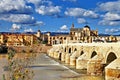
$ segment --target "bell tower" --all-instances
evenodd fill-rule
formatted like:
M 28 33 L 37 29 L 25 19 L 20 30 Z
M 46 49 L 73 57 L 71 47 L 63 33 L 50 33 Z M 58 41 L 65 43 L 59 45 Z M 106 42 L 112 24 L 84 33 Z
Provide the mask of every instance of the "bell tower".
M 74 24 L 73 22 L 71 28 L 74 28 Z
M 37 37 L 41 37 L 41 32 L 42 31 L 38 30 L 37 35 Z

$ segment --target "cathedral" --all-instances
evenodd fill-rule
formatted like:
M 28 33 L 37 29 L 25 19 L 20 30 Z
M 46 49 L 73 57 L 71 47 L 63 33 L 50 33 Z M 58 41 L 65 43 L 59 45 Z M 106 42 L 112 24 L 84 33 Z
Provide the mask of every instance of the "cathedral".
M 52 36 L 52 35 L 48 37 L 48 44 L 52 44 L 50 45 L 56 44 L 60 44 L 71 43 L 75 43 L 79 42 L 80 43 L 84 42 L 87 43 L 91 43 L 93 40 L 94 39 L 98 36 L 98 30 L 91 30 L 89 26 L 87 25 L 82 28 L 75 28 L 73 23 L 70 29 L 70 31 L 68 35 L 62 35 L 64 34 L 58 35 Z

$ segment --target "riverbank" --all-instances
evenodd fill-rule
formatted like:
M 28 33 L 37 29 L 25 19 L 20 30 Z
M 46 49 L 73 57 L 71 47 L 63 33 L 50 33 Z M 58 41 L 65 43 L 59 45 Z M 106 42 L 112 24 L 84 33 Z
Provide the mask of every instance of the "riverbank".
M 44 44 L 38 44 L 40 45 L 36 45 L 26 46 L 9 46 L 12 47 L 16 52 L 17 53 L 47 53 L 47 49 L 48 51 L 51 47 L 52 49 L 52 46 L 48 46 Z
M 89 76 L 85 74 L 77 72 L 73 69 L 70 67 L 66 65 L 68 64 L 59 63 L 59 61 L 57 61 L 48 56 L 46 55 L 48 54 L 39 53 L 41 54 L 37 53 L 36 56 L 36 57 L 31 65 L 30 65 L 32 70 L 33 70 L 34 73 L 33 80 L 105 80 L 101 77 L 97 76 Z M 6 65 L 6 58 L 2 58 L 4 59 L 0 59 L 1 63 L 0 68 L 0 74 L 1 72 L 0 76 L 0 80 L 1 80 L 3 76 L 2 76 L 5 72 L 3 68 L 4 65 Z M 17 56 L 18 57 L 21 55 Z

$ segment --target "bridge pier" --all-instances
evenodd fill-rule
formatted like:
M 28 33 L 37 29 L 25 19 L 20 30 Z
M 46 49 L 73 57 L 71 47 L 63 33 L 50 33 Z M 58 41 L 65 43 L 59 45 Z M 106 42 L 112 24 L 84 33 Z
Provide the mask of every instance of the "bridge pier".
M 92 59 L 88 61 L 87 66 L 87 74 L 92 75 L 102 75 L 103 73 L 103 69 L 102 60 L 94 60 L 96 59 L 92 60 Z
M 86 54 L 84 54 L 79 57 L 78 58 L 77 60 L 76 58 L 76 69 L 87 69 L 87 63 L 89 60 L 86 56 Z
M 77 59 L 76 62 L 76 69 L 87 69 L 87 62 L 90 60 L 84 59 Z
M 54 54 L 54 56 L 52 56 L 56 59 L 59 59 L 59 51 L 55 51 Z
M 120 80 L 120 62 L 119 64 L 120 58 L 119 58 L 117 59 L 112 62 L 106 67 L 105 68 L 105 80 Z
M 72 66 L 76 66 L 76 57 L 74 57 L 70 56 L 70 65 Z
M 67 53 L 65 56 L 65 63 L 69 64 L 70 62 L 70 53 Z
M 70 65 L 72 66 L 76 66 L 76 62 L 77 56 L 76 57 L 77 53 L 75 50 L 75 53 L 74 51 L 70 57 Z
M 49 56 L 53 57 L 54 55 L 54 51 L 52 50 L 50 50 L 48 54 Z
M 65 62 L 63 61 L 65 61 L 65 57 L 66 53 L 64 52 L 62 52 L 61 57 L 61 61 Z

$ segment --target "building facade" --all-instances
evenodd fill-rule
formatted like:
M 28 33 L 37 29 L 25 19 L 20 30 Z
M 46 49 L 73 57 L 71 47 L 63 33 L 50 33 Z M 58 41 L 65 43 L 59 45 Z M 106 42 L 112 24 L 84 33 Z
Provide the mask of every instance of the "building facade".
M 3 44 L 9 46 L 18 46 L 31 45 L 36 41 L 37 37 L 35 35 L 31 34 L 22 34 L 8 33 L 3 33 L 5 34 L 0 34 L 0 44 Z
M 40 30 L 39 30 L 35 33 L 0 33 L 0 44 L 2 45 L 3 44 L 9 46 L 26 46 L 36 44 L 42 43 L 40 42 L 44 41 L 42 42 L 46 41 L 47 43 L 48 39 L 48 36 L 51 34 L 49 32 L 47 33 L 42 34 Z
M 57 44 L 64 44 L 70 42 L 68 43 L 74 42 L 72 43 L 79 42 L 85 42 L 89 43 L 93 41 L 92 40 L 93 38 L 98 36 L 98 31 L 96 30 L 91 30 L 89 26 L 87 25 L 82 28 L 75 28 L 74 25 L 73 23 L 70 29 L 70 31 L 68 35 L 61 35 L 49 36 L 48 39 L 48 44 L 52 44 L 50 45 Z
M 85 43 L 100 42 L 106 42 L 104 41 L 109 42 L 117 42 L 119 38 L 120 37 L 110 36 L 99 36 L 98 34 L 98 30 L 91 30 L 89 26 L 87 25 L 82 28 L 75 28 L 74 25 L 73 23 L 70 29 L 70 31 L 68 35 L 58 35 L 52 36 L 52 35 L 48 37 L 48 44 L 54 45 L 55 44 L 60 44 L 75 43 Z

